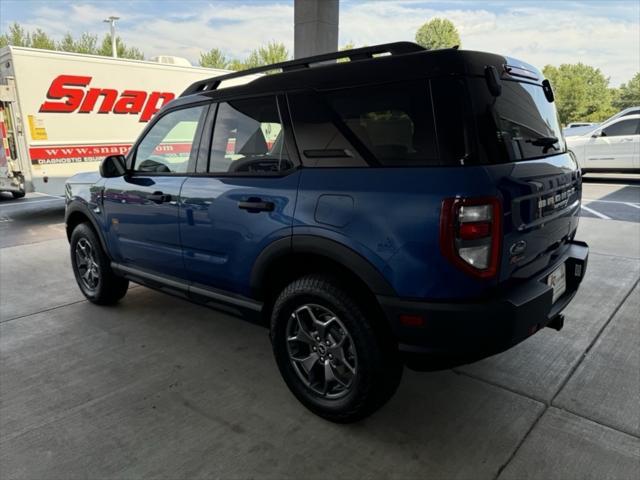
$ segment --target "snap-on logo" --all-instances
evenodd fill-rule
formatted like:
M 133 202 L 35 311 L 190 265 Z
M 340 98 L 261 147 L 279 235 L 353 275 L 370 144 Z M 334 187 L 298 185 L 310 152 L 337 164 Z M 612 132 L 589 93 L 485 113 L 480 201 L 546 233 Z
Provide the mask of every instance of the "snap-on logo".
M 90 113 L 95 110 L 99 99 L 102 99 L 96 113 L 105 114 L 111 113 L 118 114 L 140 114 L 139 122 L 147 122 L 164 105 L 176 97 L 172 92 L 159 92 L 155 91 L 148 93 L 144 91 L 130 90 L 125 90 L 120 93 L 116 89 L 102 88 L 86 88 L 93 78 L 89 76 L 60 75 L 52 81 L 46 95 L 49 100 L 59 100 L 57 101 L 44 101 L 40 107 L 39 112 L 62 113 Z

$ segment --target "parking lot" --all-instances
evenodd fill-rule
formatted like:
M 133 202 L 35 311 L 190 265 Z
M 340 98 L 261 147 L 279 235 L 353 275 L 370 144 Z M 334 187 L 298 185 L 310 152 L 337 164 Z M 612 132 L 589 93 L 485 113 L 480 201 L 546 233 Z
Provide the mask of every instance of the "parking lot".
M 637 478 L 640 467 L 640 181 L 637 176 L 585 177 L 583 211 L 578 237 L 591 245 L 588 274 L 579 293 L 566 312 L 565 327 L 560 333 L 547 328 L 506 353 L 453 370 L 431 373 L 406 371 L 397 395 L 378 414 L 358 424 L 343 426 L 328 423 L 305 410 L 287 390 L 275 366 L 266 329 L 136 285 L 116 307 L 97 307 L 85 301 L 76 285 L 69 263 L 61 199 L 34 194 L 20 200 L 0 198 L 0 478 L 205 478 L 419 478 L 504 479 Z

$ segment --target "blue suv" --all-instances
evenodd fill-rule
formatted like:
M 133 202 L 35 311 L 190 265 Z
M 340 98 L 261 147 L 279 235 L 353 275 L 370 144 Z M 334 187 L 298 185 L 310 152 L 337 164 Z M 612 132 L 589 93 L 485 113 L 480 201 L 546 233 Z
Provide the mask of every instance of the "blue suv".
M 404 365 L 421 370 L 448 367 L 503 351 L 545 327 L 562 328 L 562 311 L 573 298 L 586 271 L 588 246 L 575 240 L 581 201 L 581 175 L 575 160 L 567 150 L 557 118 L 552 88 L 537 69 L 514 58 L 454 49 L 427 51 L 412 43 L 393 43 L 291 61 L 198 82 L 160 111 L 126 155 L 105 158 L 99 174 L 80 174 L 67 181 L 66 223 L 74 273 L 82 293 L 95 304 L 112 304 L 123 298 L 131 281 L 267 324 L 277 365 L 289 389 L 308 409 L 334 422 L 348 422 L 363 418 L 382 406 L 396 391 Z

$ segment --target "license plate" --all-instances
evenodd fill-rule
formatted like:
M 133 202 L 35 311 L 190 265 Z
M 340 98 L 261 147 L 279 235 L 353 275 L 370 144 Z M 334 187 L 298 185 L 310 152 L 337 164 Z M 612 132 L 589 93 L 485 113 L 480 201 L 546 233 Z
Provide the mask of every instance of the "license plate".
M 547 283 L 553 290 L 553 295 L 552 302 L 555 303 L 558 298 L 566 291 L 566 268 L 564 263 L 549 275 L 547 279 Z

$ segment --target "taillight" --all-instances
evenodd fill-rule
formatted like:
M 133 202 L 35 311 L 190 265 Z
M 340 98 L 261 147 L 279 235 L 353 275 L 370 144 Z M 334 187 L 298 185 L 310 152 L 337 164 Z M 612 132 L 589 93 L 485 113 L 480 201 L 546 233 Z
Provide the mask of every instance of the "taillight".
M 471 275 L 482 278 L 490 278 L 495 276 L 498 271 L 500 257 L 502 212 L 499 200 L 493 196 L 484 198 L 456 198 L 444 200 L 442 204 L 440 232 L 440 243 L 443 254 L 458 267 Z

